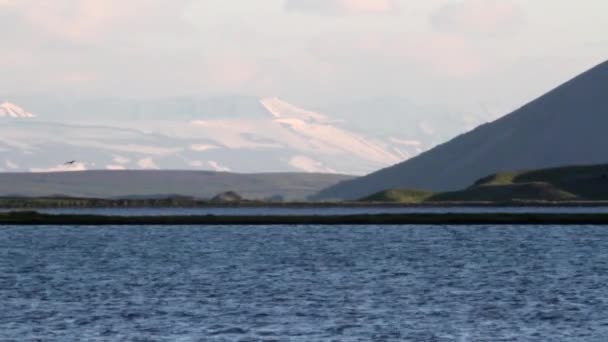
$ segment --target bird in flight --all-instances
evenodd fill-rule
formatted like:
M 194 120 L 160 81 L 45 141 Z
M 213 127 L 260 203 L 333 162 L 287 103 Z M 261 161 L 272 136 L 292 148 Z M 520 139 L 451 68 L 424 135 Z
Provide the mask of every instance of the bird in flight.
M 65 162 L 64 165 L 74 165 L 76 162 L 76 160 L 70 160 L 72 161 Z

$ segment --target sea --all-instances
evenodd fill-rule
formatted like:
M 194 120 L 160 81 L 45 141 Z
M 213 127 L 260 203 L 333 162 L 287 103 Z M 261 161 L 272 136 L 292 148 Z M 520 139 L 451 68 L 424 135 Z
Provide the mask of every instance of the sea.
M 235 226 L 217 227 L 201 226 L 59 227 L 49 226 L 27 227 L 0 226 L 0 341 L 607 341 L 608 336 L 608 226 L 372 226 L 334 226 L 302 225 L 294 226 Z M 158 214 L 159 210 L 141 210 L 121 214 Z

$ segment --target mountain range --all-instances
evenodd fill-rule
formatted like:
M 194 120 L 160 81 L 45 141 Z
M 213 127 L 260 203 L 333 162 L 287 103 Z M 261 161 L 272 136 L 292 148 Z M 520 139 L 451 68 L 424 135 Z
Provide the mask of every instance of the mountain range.
M 452 191 L 467 187 L 477 179 L 501 171 L 534 169 L 573 165 L 600 164 L 608 162 L 608 135 L 605 130 L 608 125 L 608 98 L 605 93 L 608 88 L 608 62 L 604 62 L 506 116 L 461 135 L 416 157 L 357 179 L 345 181 L 330 187 L 316 195 L 315 199 L 357 199 L 386 189 L 399 188 L 435 191 Z
M 257 199 L 278 198 L 288 200 L 303 200 L 325 187 L 343 180 L 351 179 L 351 176 L 329 174 L 299 173 L 240 174 L 221 172 L 197 171 L 115 170 L 94 170 L 94 171 L 35 173 L 0 173 L 0 197 L 47 197 L 64 196 L 84 198 L 164 198 L 170 196 L 185 196 L 205 199 L 209 199 L 223 192 L 234 191 L 247 199 Z
M 3 103 L 0 108 L 0 172 L 30 172 L 77 171 L 97 169 L 118 170 L 124 169 L 203 170 L 246 173 L 273 172 L 302 172 L 348 174 L 365 174 L 412 157 L 430 148 L 444 137 L 466 129 L 467 120 L 450 125 L 449 131 L 441 120 L 429 120 L 424 109 L 399 104 L 405 101 L 394 101 L 392 105 L 383 107 L 373 101 L 354 106 L 343 105 L 329 109 L 339 114 L 335 116 L 301 108 L 275 97 L 260 99 L 243 95 L 211 98 L 183 98 L 148 100 L 118 99 L 67 99 L 14 97 L 17 101 Z M 411 124 L 381 131 L 377 119 L 392 117 L 400 120 L 408 116 Z M 395 127 L 389 122 L 385 122 L 384 127 Z M 76 160 L 74 164 L 63 164 L 69 160 Z

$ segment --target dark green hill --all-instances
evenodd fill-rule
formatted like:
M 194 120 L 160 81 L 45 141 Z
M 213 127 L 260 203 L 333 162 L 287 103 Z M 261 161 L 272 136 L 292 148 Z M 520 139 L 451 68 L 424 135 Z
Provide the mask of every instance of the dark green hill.
M 608 199 L 608 165 L 596 165 L 592 166 L 586 166 L 566 167 L 549 169 L 523 172 L 516 175 L 513 180 L 514 183 L 523 183 L 541 181 L 546 182 L 565 191 L 575 194 L 579 197 L 586 200 L 604 200 Z
M 578 201 L 608 201 L 608 164 L 602 165 L 564 167 L 518 172 L 502 172 L 480 179 L 470 187 L 459 191 L 432 194 L 432 193 L 408 190 L 385 190 L 362 200 L 367 201 L 409 203 L 460 202 L 490 202 L 501 203 L 517 201 L 545 201 L 549 202 Z
M 572 194 L 583 200 L 604 200 L 608 199 L 608 164 L 584 166 L 574 166 L 518 172 L 509 172 L 499 173 L 482 179 L 476 182 L 472 188 L 488 186 L 507 186 L 536 183 L 544 183 L 561 191 Z
M 548 201 L 552 202 L 561 201 L 571 201 L 582 200 L 578 196 L 560 189 L 550 184 L 542 182 L 535 182 L 531 183 L 514 184 L 498 185 L 489 185 L 475 186 L 461 191 L 453 192 L 449 192 L 437 194 L 428 199 L 429 202 L 496 202 L 525 201 Z

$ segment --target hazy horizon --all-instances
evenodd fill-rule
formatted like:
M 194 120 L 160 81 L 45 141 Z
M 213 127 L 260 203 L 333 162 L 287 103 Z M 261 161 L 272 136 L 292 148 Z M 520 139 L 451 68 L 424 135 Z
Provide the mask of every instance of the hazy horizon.
M 30 0 L 2 0 L 0 4 L 0 14 L 5 28 L 0 34 L 4 42 L 0 63 L 0 96 L 24 96 L 160 98 L 182 96 L 210 97 L 219 95 L 278 96 L 303 106 L 314 107 L 366 98 L 399 97 L 417 104 L 436 104 L 446 107 L 475 111 L 490 110 L 496 115 L 504 114 L 561 82 L 606 59 L 608 55 L 608 43 L 603 34 L 608 28 L 600 13 L 608 11 L 608 3 L 598 0 L 586 1 L 584 6 L 570 1 L 478 0 L 431 0 L 424 3 L 400 0 L 276 0 L 233 2 L 215 0 L 193 1 L 134 0 L 127 3 L 110 0 L 56 0 L 52 5 Z
M 1 37 L 4 43 L 0 59 L 0 106 L 0 117 L 20 116 L 27 118 L 0 126 L 0 171 L 65 170 L 64 159 L 80 161 L 72 169 L 195 169 L 243 172 L 292 171 L 342 173 L 361 175 L 407 160 L 477 126 L 505 115 L 580 73 L 605 60 L 608 56 L 607 23 L 600 14 L 608 11 L 608 2 L 589 0 L 582 6 L 566 0 L 430 0 L 422 3 L 402 0 L 275 0 L 236 2 L 213 0 L 134 0 L 126 3 L 115 0 L 56 0 L 52 4 L 31 0 L 0 0 Z

